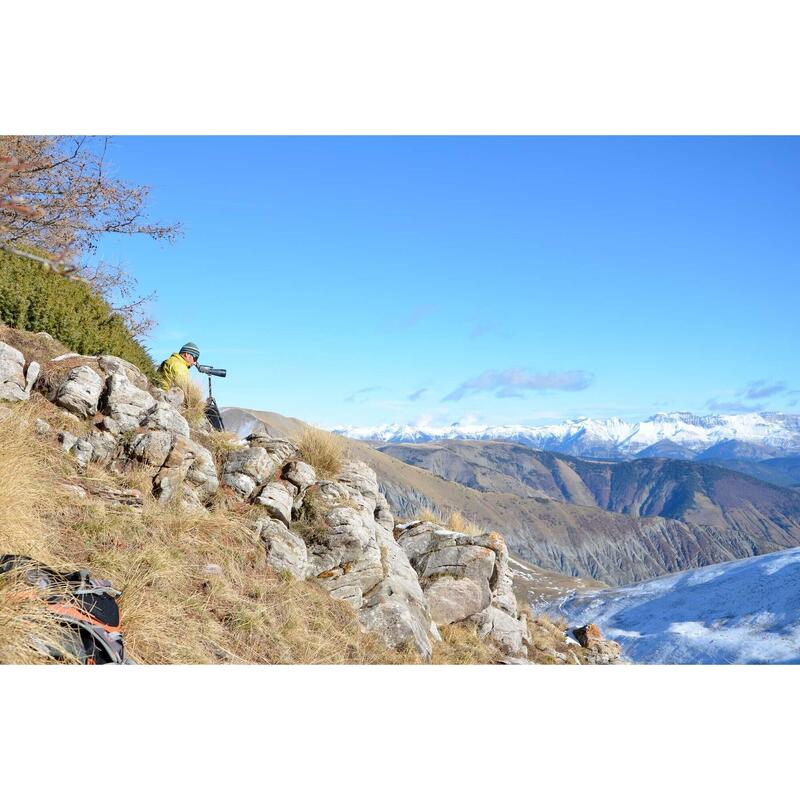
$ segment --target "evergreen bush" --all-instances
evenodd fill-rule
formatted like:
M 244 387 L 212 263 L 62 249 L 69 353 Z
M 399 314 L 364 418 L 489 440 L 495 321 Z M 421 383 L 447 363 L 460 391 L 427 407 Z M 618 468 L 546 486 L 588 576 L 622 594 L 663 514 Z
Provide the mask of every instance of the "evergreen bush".
M 86 283 L 61 276 L 35 261 L 0 250 L 0 322 L 27 331 L 45 331 L 71 349 L 85 355 L 112 354 L 133 363 L 152 379 L 155 369 L 153 362 L 144 346 L 131 335 L 123 320 L 99 294 Z

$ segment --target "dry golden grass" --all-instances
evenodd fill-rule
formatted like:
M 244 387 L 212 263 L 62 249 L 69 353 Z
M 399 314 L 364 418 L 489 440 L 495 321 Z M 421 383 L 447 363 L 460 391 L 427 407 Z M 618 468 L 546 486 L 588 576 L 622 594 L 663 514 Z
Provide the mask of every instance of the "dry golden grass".
M 120 603 L 126 643 L 130 656 L 141 663 L 409 663 L 410 657 L 390 652 L 378 638 L 361 634 L 354 608 L 308 583 L 288 580 L 267 568 L 263 548 L 242 520 L 229 512 L 192 513 L 148 499 L 140 515 L 113 511 L 99 503 L 73 510 L 70 539 L 62 544 L 71 561 L 87 564 L 97 574 L 110 579 L 123 593 Z
M 65 648 L 65 631 L 56 618 L 48 609 L 42 591 L 27 584 L 23 579 L 19 569 L 0 575 L 0 664 L 32 664 L 51 663 L 55 660 L 65 663 L 76 663 L 76 657 Z
M 297 443 L 302 459 L 313 466 L 320 478 L 334 479 L 341 469 L 343 460 L 345 456 L 345 444 L 342 438 L 323 430 L 307 425 Z
M 224 460 L 228 453 L 245 448 L 240 439 L 234 432 L 228 431 L 218 431 L 213 429 L 209 431 L 194 430 L 192 434 L 193 438 L 199 443 L 208 449 L 212 454 L 218 473 L 221 473 Z
M 40 365 L 69 351 L 61 343 L 49 336 L 33 332 L 20 330 L 0 323 L 0 340 L 15 348 L 24 354 L 26 362 L 37 361 Z
M 567 629 L 566 623 L 562 618 L 539 615 L 528 619 L 528 632 L 530 640 L 528 647 L 529 659 L 538 664 L 586 664 L 587 660 L 583 648 L 572 645 L 566 643 L 565 636 Z
M 40 558 L 50 557 L 54 535 L 43 520 L 43 508 L 64 502 L 65 497 L 58 478 L 68 474 L 68 467 L 55 447 L 42 441 L 33 434 L 33 415 L 28 407 L 16 404 L 8 415 L 0 419 L 0 552 Z
M 120 603 L 126 647 L 131 657 L 141 663 L 275 663 L 396 664 L 418 663 L 415 653 L 390 651 L 378 636 L 361 632 L 355 609 L 309 583 L 291 581 L 267 568 L 263 546 L 247 526 L 250 508 L 222 509 L 193 513 L 148 497 L 141 511 L 113 507 L 93 498 L 76 499 L 65 494 L 61 482 L 103 482 L 104 472 L 95 467 L 85 476 L 76 476 L 73 461 L 58 449 L 32 434 L 33 414 L 20 403 L 0 423 L 0 553 L 26 554 L 56 569 L 87 568 L 123 591 Z M 30 647 L 30 633 L 52 620 L 30 596 L 13 589 L 0 593 L 0 622 L 10 633 L 5 641 L 0 634 L 0 663 L 23 663 L 47 659 Z M 105 481 L 137 480 L 129 475 L 118 478 L 105 474 Z
M 430 508 L 423 508 L 419 513 L 415 515 L 415 518 L 423 522 L 429 522 L 435 524 L 443 525 L 443 519 Z
M 32 418 L 39 418 L 50 424 L 56 434 L 61 431 L 67 431 L 77 436 L 84 436 L 91 432 L 94 424 L 94 420 L 80 420 L 74 415 L 64 411 L 51 403 L 39 393 L 34 392 L 26 405 L 26 409 Z
M 63 382 L 64 378 L 69 371 L 79 366 L 87 366 L 93 369 L 97 370 L 97 364 L 96 360 L 89 357 L 79 356 L 74 356 L 57 361 L 49 361 L 42 364 L 40 373 L 35 384 L 38 391 L 48 395 Z
M 455 511 L 449 514 L 447 518 L 429 508 L 423 508 L 419 513 L 415 515 L 416 519 L 425 522 L 430 522 L 452 531 L 459 532 L 474 536 L 479 536 L 485 533 L 484 529 L 480 526 L 466 519 L 461 512 Z
M 205 418 L 205 413 L 206 401 L 203 389 L 196 383 L 192 379 L 180 385 L 185 397 L 184 403 L 185 407 L 183 413 L 192 428 L 195 428 L 201 424 Z
M 485 532 L 483 528 L 471 521 L 467 520 L 460 511 L 455 511 L 447 518 L 446 527 L 450 530 L 463 533 L 474 536 L 480 536 Z
M 443 640 L 434 644 L 431 664 L 455 664 L 464 665 L 493 664 L 498 662 L 503 656 L 500 650 L 489 640 L 480 638 L 475 627 L 471 625 L 449 625 L 438 627 Z

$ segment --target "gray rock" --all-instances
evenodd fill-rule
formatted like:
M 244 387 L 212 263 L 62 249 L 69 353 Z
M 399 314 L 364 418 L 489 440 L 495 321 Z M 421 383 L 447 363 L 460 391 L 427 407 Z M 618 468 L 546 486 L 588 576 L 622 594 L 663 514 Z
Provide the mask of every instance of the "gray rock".
M 227 455 L 222 471 L 222 481 L 231 487 L 243 497 L 249 497 L 256 487 L 274 478 L 278 465 L 263 446 L 252 446 L 241 450 L 235 450 Z
M 69 453 L 78 441 L 78 437 L 67 431 L 62 431 L 58 433 L 57 438 L 62 450 Z
M 292 442 L 286 439 L 276 438 L 257 433 L 246 437 L 246 441 L 253 447 L 259 447 L 264 449 L 276 464 L 281 464 L 298 456 L 298 450 L 296 445 Z
M 183 437 L 172 437 L 172 446 L 167 457 L 153 480 L 153 495 L 162 502 L 166 502 L 176 497 L 184 497 L 184 483 L 194 459 L 194 455 Z M 190 493 L 187 499 L 191 505 L 197 505 L 197 498 Z
M 80 438 L 75 444 L 71 451 L 75 458 L 78 465 L 81 470 L 85 470 L 91 460 L 93 452 L 93 448 L 91 442 L 85 438 Z
M 159 401 L 147 412 L 142 421 L 142 426 L 148 428 L 158 430 L 164 430 L 177 435 L 183 436 L 187 438 L 190 436 L 190 429 L 187 420 L 174 408 L 168 403 L 164 401 Z
M 185 395 L 182 389 L 177 386 L 172 386 L 169 390 L 165 391 L 157 387 L 151 387 L 150 392 L 156 399 L 167 403 L 180 412 L 184 409 L 185 403 Z
M 108 416 L 104 416 L 99 423 L 99 426 L 104 430 L 113 436 L 119 436 L 123 431 L 122 426 L 114 419 Z
M 254 525 L 254 529 L 265 545 L 267 562 L 270 566 L 279 571 L 288 571 L 295 579 L 302 580 L 307 576 L 307 549 L 304 541 L 298 536 L 290 531 L 281 521 L 268 517 L 261 517 Z
M 297 490 L 292 484 L 284 481 L 275 481 L 266 484 L 256 498 L 254 502 L 265 507 L 268 513 L 288 526 L 291 522 L 292 516 L 292 503 Z
M 301 521 L 314 506 L 321 506 L 326 534 L 316 537 L 312 543 L 307 542 L 309 575 L 335 598 L 345 600 L 358 609 L 360 622 L 366 630 L 378 633 L 390 647 L 410 645 L 425 659 L 429 659 L 432 651 L 431 639 L 438 637 L 438 631 L 430 616 L 427 603 L 417 575 L 402 548 L 396 543 L 392 534 L 379 524 L 375 516 L 379 495 L 373 472 L 364 464 L 353 462 L 347 471 L 348 481 L 321 481 L 307 490 L 301 504 L 300 515 Z
M 363 603 L 363 593 L 361 589 L 358 585 L 346 585 L 331 589 L 330 588 L 329 593 L 333 599 L 341 600 L 347 602 L 355 608 L 360 609 Z M 378 624 L 370 625 L 369 620 L 365 627 L 375 628 Z
M 375 509 L 373 513 L 376 520 L 386 531 L 392 532 L 394 528 L 394 517 L 391 511 L 389 504 L 383 494 L 379 494 L 377 500 Z
M 138 461 L 143 464 L 159 468 L 164 464 L 172 449 L 174 436 L 165 431 L 150 431 L 143 433 L 137 434 L 124 446 L 126 460 Z
M 489 582 L 494 572 L 496 555 L 492 549 L 474 544 L 475 538 L 426 523 L 404 530 L 397 541 L 406 553 L 419 578 L 426 595 L 433 598 L 437 611 L 433 618 L 440 624 L 456 622 L 477 613 L 490 605 L 492 598 L 492 588 Z M 453 616 L 459 608 L 469 611 L 462 617 Z
M 112 505 L 137 510 L 141 510 L 143 503 L 142 493 L 138 490 L 117 488 L 110 486 L 98 485 L 90 487 L 90 493 L 94 496 L 102 499 L 106 502 Z
M 26 393 L 26 383 L 24 367 L 25 361 L 22 353 L 4 342 L 0 341 L 0 399 L 7 400 L 25 400 L 29 397 Z
M 100 375 L 88 366 L 80 365 L 70 370 L 67 374 L 65 379 L 55 390 L 52 400 L 56 405 L 76 415 L 82 419 L 90 418 L 97 413 L 99 400 L 104 387 L 104 382 Z
M 107 385 L 108 389 L 104 405 L 104 412 L 110 416 L 121 426 L 122 430 L 131 430 L 139 426 L 146 414 L 154 408 L 156 401 L 148 392 L 141 389 L 131 382 L 124 371 L 121 370 L 110 375 Z
M 131 383 L 137 388 L 144 391 L 148 391 L 150 387 L 147 377 L 134 365 L 121 358 L 110 355 L 102 355 L 98 357 L 98 368 L 108 377 L 115 374 L 122 374 Z
M 256 489 L 257 484 L 253 478 L 243 473 L 235 472 L 237 473 L 223 473 L 222 478 L 223 483 L 232 488 L 239 495 L 244 498 L 250 497 Z
M 108 466 L 116 458 L 119 447 L 117 437 L 106 431 L 95 430 L 85 439 L 91 447 L 91 461 L 99 464 L 103 466 Z
M 53 430 L 52 426 L 44 420 L 40 418 L 34 420 L 34 425 L 36 433 L 41 436 L 47 436 L 52 434 Z
M 346 461 L 343 465 L 337 480 L 342 483 L 353 488 L 365 499 L 369 512 L 373 517 L 381 495 L 375 471 L 362 461 Z
M 87 491 L 82 487 L 72 484 L 64 483 L 66 484 L 61 484 L 61 488 L 65 494 L 76 499 L 86 499 L 88 495 Z
M 524 645 L 524 641 L 527 636 L 527 629 L 525 623 L 497 607 L 489 606 L 470 619 L 477 624 L 478 635 L 482 637 L 490 637 L 504 652 L 517 656 L 524 656 L 526 652 Z
M 470 578 L 461 578 L 447 579 L 443 578 L 432 582 L 425 590 L 425 595 L 432 619 L 439 625 L 452 623 L 464 620 L 478 613 L 488 605 L 485 593 L 480 585 Z
M 197 510 L 202 509 L 204 503 L 219 487 L 219 483 L 211 454 L 208 450 L 190 439 L 164 431 L 149 431 L 134 437 L 127 449 L 128 457 L 156 467 L 153 483 L 153 495 L 163 503 L 179 497 L 187 507 Z
M 195 497 L 202 504 L 219 490 L 219 481 L 216 468 L 212 454 L 208 449 L 190 439 L 186 439 L 184 445 L 192 457 L 186 476 L 186 480 Z
M 299 491 L 303 491 L 316 482 L 317 478 L 314 468 L 310 465 L 304 462 L 295 460 L 287 463 L 283 469 L 283 477 L 297 487 Z
M 29 398 L 32 390 L 40 373 L 41 368 L 38 362 L 33 361 L 29 363 L 25 374 L 26 382 L 24 391 L 27 398 Z
M 492 637 L 504 651 L 515 655 L 524 653 L 522 645 L 527 633 L 525 622 L 519 619 L 506 546 L 503 537 L 496 533 L 472 535 L 447 530 L 431 523 L 415 523 L 398 527 L 397 541 L 404 550 L 418 575 L 427 600 L 432 618 L 439 624 L 452 624 L 467 620 L 478 623 L 479 635 Z

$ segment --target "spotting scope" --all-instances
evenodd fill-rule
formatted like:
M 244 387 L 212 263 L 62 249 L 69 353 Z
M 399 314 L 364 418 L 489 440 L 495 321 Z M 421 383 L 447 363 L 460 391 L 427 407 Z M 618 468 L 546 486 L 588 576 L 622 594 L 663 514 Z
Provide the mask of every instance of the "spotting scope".
M 200 372 L 211 376 L 222 377 L 226 377 L 227 369 L 217 368 L 207 365 L 195 364 L 196 369 Z

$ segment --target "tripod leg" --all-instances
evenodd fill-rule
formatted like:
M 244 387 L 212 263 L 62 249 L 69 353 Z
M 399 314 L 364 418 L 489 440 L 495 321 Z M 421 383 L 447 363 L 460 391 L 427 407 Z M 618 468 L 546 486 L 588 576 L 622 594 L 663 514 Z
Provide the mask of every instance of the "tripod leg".
M 207 419 L 215 430 L 220 431 L 225 431 L 224 423 L 216 402 L 213 397 L 209 397 L 206 403 L 205 412 L 206 419 Z

